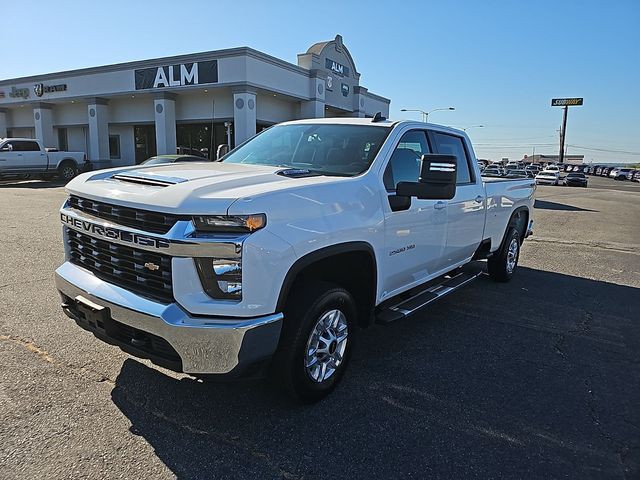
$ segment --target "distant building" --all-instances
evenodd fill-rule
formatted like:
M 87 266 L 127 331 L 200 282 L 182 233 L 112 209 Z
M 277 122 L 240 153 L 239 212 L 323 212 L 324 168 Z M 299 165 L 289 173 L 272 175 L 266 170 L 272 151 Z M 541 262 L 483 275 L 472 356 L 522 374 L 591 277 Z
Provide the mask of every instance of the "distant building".
M 0 80 L 0 138 L 8 136 L 38 138 L 47 147 L 86 152 L 95 165 L 106 167 L 136 164 L 156 154 L 174 154 L 179 150 L 199 150 L 213 157 L 219 144 L 238 145 L 263 129 L 277 123 L 294 119 L 349 116 L 370 117 L 379 112 L 388 117 L 390 100 L 371 92 L 360 83 L 360 74 L 341 36 L 337 35 L 334 39 L 314 44 L 297 58 L 297 65 L 247 47 L 197 53 L 18 78 Z

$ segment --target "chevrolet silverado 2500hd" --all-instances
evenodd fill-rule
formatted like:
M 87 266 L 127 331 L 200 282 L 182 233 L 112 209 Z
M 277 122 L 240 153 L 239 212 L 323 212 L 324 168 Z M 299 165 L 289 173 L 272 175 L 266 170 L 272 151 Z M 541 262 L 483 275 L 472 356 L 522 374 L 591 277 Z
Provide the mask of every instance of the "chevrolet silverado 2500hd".
M 56 176 L 64 180 L 69 181 L 80 171 L 88 170 L 90 165 L 84 152 L 50 151 L 44 148 L 40 141 L 27 138 L 6 138 L 0 140 L 0 179 L 31 178 L 52 178 Z
M 168 368 L 198 376 L 230 377 L 250 373 L 265 365 L 295 397 L 307 402 L 317 400 L 332 390 L 345 371 L 359 328 L 375 322 L 399 321 L 481 274 L 472 260 L 486 259 L 489 276 L 505 282 L 514 274 L 522 241 L 531 233 L 535 180 L 482 179 L 469 138 L 462 131 L 425 123 L 386 120 L 377 115 L 372 119 L 339 118 L 294 121 L 271 127 L 225 155 L 219 162 L 140 166 L 81 174 L 67 185 L 69 197 L 60 210 L 66 259 L 55 274 L 65 313 L 97 337 Z

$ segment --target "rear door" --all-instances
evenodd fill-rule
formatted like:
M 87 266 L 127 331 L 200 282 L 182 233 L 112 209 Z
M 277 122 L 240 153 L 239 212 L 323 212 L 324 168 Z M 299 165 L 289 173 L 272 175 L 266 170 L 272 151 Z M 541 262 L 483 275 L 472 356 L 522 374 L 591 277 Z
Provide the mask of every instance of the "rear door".
M 433 130 L 428 133 L 435 153 L 451 155 L 455 155 L 457 159 L 457 182 L 455 198 L 447 201 L 447 225 L 446 242 L 443 259 L 449 267 L 471 258 L 482 240 L 485 222 L 485 190 L 480 177 L 476 178 L 476 171 L 472 166 L 471 152 L 468 151 L 464 138 L 453 134 Z
M 446 203 L 440 201 L 411 198 L 410 205 L 400 206 L 394 205 L 396 187 L 399 181 L 418 181 L 421 155 L 431 152 L 425 130 L 410 130 L 403 134 L 385 168 L 383 180 L 387 196 L 383 201 L 385 210 L 385 250 L 381 263 L 384 270 L 382 277 L 382 286 L 383 298 L 391 296 L 406 288 L 426 281 L 442 268 L 442 256 L 445 243 L 447 219 Z
M 45 152 L 40 150 L 40 146 L 35 140 L 24 140 L 18 142 L 22 155 L 22 161 L 25 169 L 32 170 L 44 170 L 47 165 L 47 157 Z

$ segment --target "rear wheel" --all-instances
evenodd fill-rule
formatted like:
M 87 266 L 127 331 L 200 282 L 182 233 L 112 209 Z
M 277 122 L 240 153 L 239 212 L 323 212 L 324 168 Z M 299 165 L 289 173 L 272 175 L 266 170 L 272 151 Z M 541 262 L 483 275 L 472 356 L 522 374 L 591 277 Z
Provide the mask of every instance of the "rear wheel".
M 501 282 L 506 282 L 511 279 L 515 271 L 519 257 L 520 247 L 520 235 L 518 229 L 511 227 L 508 232 L 501 249 L 488 259 L 488 273 L 493 280 Z
M 74 162 L 70 161 L 65 161 L 59 166 L 58 171 L 58 175 L 62 180 L 69 181 L 77 175 L 78 171 L 77 167 Z
M 291 292 L 290 300 L 285 310 L 285 318 L 279 346 L 274 358 L 273 373 L 291 397 L 304 403 L 312 403 L 320 400 L 330 393 L 340 381 L 347 367 L 353 347 L 357 327 L 355 302 L 349 291 L 330 283 L 319 282 L 305 285 Z

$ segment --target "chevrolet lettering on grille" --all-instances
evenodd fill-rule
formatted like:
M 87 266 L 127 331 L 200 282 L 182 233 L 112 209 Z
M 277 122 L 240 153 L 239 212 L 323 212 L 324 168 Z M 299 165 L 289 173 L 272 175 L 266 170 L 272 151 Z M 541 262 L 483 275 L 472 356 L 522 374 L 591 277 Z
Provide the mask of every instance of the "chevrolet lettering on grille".
M 102 225 L 98 225 L 88 221 L 76 218 L 61 212 L 60 217 L 62 223 L 85 232 L 109 239 L 117 240 L 135 245 L 159 248 L 169 248 L 170 244 L 168 241 L 150 236 L 136 234 L 111 227 L 107 227 Z

